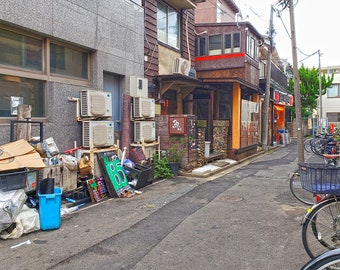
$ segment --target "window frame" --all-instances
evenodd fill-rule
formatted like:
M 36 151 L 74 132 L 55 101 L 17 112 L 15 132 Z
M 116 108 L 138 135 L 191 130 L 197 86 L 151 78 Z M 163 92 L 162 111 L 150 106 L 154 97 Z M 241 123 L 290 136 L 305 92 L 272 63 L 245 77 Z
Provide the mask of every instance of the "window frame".
M 43 37 L 34 34 L 28 33 L 25 32 L 18 29 L 13 29 L 7 26 L 1 24 L 0 28 L 6 31 L 11 32 L 15 34 L 30 38 L 36 39 L 41 41 L 41 69 L 39 70 L 26 68 L 18 66 L 12 65 L 8 65 L 0 63 L 0 70 L 4 69 L 16 71 L 26 73 L 45 74 L 45 67 L 46 69 L 45 62 L 46 60 L 45 55 L 46 45 Z
M 332 87 L 327 88 L 327 98 L 333 99 L 334 98 L 340 98 L 340 84 L 332 84 Z M 330 90 L 332 90 L 336 87 L 335 86 L 337 87 L 337 94 L 335 95 L 330 95 Z
M 258 47 L 256 45 L 256 39 L 252 36 L 251 35 L 247 35 L 246 42 L 246 51 L 247 55 L 256 60 L 258 57 Z
M 13 33 L 27 37 L 29 37 L 40 40 L 42 43 L 41 70 L 30 69 L 12 65 L 0 64 L 0 74 L 6 76 L 10 76 L 41 81 L 44 83 L 44 87 L 43 106 L 44 116 L 33 116 L 32 118 L 39 120 L 44 121 L 48 118 L 48 103 L 47 105 L 48 97 L 48 86 L 49 82 L 57 82 L 59 83 L 76 85 L 86 87 L 90 87 L 92 82 L 92 51 L 79 46 L 72 45 L 68 43 L 30 33 L 4 25 L 0 25 L 0 28 Z M 78 51 L 87 53 L 87 77 L 86 79 L 79 77 L 64 75 L 50 72 L 50 45 L 51 43 Z M 8 123 L 8 119 L 12 119 L 16 116 L 2 116 L 0 119 L 0 123 Z
M 328 120 L 328 122 L 340 122 L 340 112 L 328 112 L 327 111 L 326 116 Z M 332 121 L 334 117 L 334 120 L 336 117 L 337 121 Z M 328 118 L 332 117 L 331 118 L 331 119 Z
M 174 8 L 167 4 L 161 1 L 157 1 L 156 25 L 157 33 L 157 40 L 162 43 L 168 46 L 177 50 L 180 50 L 181 46 L 181 19 L 180 12 L 179 12 Z M 178 23 L 177 29 L 178 33 L 177 34 L 177 43 L 175 46 L 171 41 L 170 43 L 169 36 L 170 36 L 169 32 L 169 18 L 170 14 L 169 10 L 177 15 L 177 25 Z M 160 37 L 159 18 L 158 19 L 159 11 L 159 6 L 163 6 L 166 10 L 165 27 L 165 33 L 162 33 L 166 36 L 163 38 Z
M 237 53 L 241 52 L 241 33 L 239 32 L 231 32 L 229 33 L 224 33 L 223 36 L 223 54 L 226 54 Z M 226 45 L 226 38 L 229 37 L 230 37 L 230 47 L 227 48 Z M 238 45 L 237 47 L 235 46 L 236 40 L 235 36 L 238 36 Z M 228 52 L 225 51 L 228 50 Z
M 209 35 L 208 38 L 208 48 L 207 55 L 221 55 L 222 53 L 223 44 L 223 40 L 222 38 L 223 34 L 215 34 L 213 35 Z M 210 39 L 215 37 L 219 37 L 219 48 L 211 50 L 212 44 L 210 43 Z M 216 52 L 220 51 L 219 52 L 219 53 Z
M 56 77 L 60 77 L 73 79 L 81 81 L 89 81 L 90 79 L 90 62 L 91 56 L 90 52 L 84 49 L 76 47 L 76 46 L 69 45 L 64 43 L 49 39 L 48 42 L 48 50 L 49 68 L 49 72 L 50 76 L 54 78 Z M 51 59 L 50 55 L 51 51 L 51 44 L 54 44 L 61 47 L 65 49 L 69 49 L 78 52 L 83 53 L 87 53 L 87 78 L 83 78 L 81 77 L 64 74 L 62 74 L 55 72 L 51 72 Z
M 204 56 L 215 55 L 230 54 L 237 53 L 241 52 L 241 32 L 229 32 L 227 33 L 223 33 L 211 35 L 209 35 L 202 37 L 196 37 L 195 42 L 195 56 Z M 213 36 L 221 36 L 221 53 L 219 54 L 210 54 L 210 46 L 209 39 Z M 230 36 L 230 48 L 226 48 L 226 38 Z M 238 46 L 236 47 L 236 40 L 235 36 L 238 36 Z M 202 47 L 204 47 L 204 51 L 202 51 Z

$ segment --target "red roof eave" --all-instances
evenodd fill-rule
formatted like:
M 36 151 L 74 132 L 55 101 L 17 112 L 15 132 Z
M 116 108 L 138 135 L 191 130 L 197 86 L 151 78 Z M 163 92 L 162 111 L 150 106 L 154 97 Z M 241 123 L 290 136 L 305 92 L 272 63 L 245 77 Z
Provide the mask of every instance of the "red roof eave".
M 195 57 L 195 61 L 199 62 L 200 61 L 208 61 L 222 59 L 235 58 L 240 57 L 244 57 L 246 54 L 243 52 L 239 52 L 241 53 L 225 54 L 219 55 L 215 55 L 201 56 Z

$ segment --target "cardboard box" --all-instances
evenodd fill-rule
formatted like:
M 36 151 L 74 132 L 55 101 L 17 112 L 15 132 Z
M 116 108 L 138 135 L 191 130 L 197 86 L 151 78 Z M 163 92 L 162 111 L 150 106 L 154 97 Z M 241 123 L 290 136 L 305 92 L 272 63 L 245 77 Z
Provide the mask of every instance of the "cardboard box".
M 25 140 L 19 140 L 17 141 L 0 146 L 0 171 L 4 171 L 20 169 L 26 168 L 33 169 L 40 169 L 46 167 L 42 160 L 39 153 L 35 151 L 33 147 Z
M 23 139 L 16 141 L 0 146 L 0 160 L 12 158 L 18 156 L 24 155 L 29 153 L 35 151 L 33 147 L 26 141 Z

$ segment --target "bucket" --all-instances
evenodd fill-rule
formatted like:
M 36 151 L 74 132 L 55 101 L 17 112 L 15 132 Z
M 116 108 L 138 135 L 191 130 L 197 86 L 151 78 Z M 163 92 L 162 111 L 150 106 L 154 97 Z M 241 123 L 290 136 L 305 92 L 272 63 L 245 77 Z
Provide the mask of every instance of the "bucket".
M 210 154 L 210 146 L 211 142 L 209 141 L 205 141 L 205 147 L 204 156 L 205 158 L 209 158 Z

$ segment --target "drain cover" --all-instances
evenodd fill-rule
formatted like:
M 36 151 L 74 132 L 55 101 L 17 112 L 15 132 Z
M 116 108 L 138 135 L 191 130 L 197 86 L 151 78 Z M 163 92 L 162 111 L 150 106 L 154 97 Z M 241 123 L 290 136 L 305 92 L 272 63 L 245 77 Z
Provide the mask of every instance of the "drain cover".
M 224 196 L 220 198 L 223 200 L 221 201 L 230 201 L 235 202 L 244 200 L 242 199 L 244 198 L 237 196 Z

